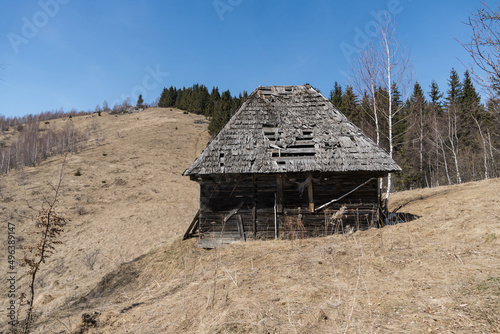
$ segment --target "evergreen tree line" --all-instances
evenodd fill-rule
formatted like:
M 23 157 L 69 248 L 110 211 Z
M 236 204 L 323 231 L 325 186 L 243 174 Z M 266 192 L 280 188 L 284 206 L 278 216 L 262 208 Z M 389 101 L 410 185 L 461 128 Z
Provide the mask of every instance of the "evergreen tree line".
M 474 86 L 468 71 L 464 73 L 462 81 L 456 71 L 452 68 L 446 93 L 442 93 L 435 81 L 431 82 L 427 95 L 418 82 L 414 83 L 412 94 L 406 101 L 402 101 L 397 87 L 393 86 L 392 103 L 399 111 L 392 121 L 393 130 L 394 158 L 403 170 L 395 175 L 394 186 L 399 190 L 454 184 L 500 176 L 499 162 L 500 158 L 500 119 L 498 111 L 499 101 L 490 99 L 485 105 L 481 104 L 481 97 Z M 330 93 L 329 100 L 366 134 L 383 148 L 388 149 L 388 138 L 384 136 L 388 129 L 387 119 L 382 117 L 378 119 L 378 128 L 375 123 L 373 110 L 386 110 L 389 101 L 387 89 L 377 86 L 374 97 L 366 91 L 360 96 L 355 94 L 353 87 L 347 85 L 344 90 L 336 81 Z M 373 105 L 375 99 L 376 109 Z
M 248 95 L 246 91 L 236 96 L 232 96 L 229 90 L 219 93 L 218 87 L 213 87 L 210 93 L 205 85 L 195 84 L 191 87 L 179 89 L 172 86 L 163 90 L 158 103 L 158 107 L 174 107 L 197 114 L 205 115 L 209 120 L 208 130 L 211 136 L 215 136 L 224 126 L 245 101 Z

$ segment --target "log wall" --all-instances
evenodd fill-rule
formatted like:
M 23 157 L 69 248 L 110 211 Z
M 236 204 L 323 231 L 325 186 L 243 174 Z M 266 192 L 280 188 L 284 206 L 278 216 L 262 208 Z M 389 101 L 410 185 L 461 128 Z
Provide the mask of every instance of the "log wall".
M 200 183 L 200 209 L 199 224 L 200 246 L 210 248 L 218 244 L 251 238 L 261 239 L 280 238 L 293 238 L 312 237 L 347 232 L 375 227 L 378 221 L 378 202 L 377 177 L 382 176 L 365 173 L 295 173 L 291 174 L 273 174 L 205 175 L 196 180 Z M 349 195 L 321 210 L 311 211 L 320 206 L 342 196 L 373 177 L 374 179 Z M 275 212 L 277 217 L 275 226 Z

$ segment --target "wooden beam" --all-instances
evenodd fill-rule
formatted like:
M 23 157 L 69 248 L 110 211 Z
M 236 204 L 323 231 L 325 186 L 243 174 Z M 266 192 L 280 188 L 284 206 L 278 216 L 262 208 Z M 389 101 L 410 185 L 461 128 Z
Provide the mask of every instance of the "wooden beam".
M 242 220 L 241 215 L 237 215 L 236 218 L 237 218 L 238 230 L 241 242 L 242 241 L 246 241 L 244 227 Z
M 238 206 L 234 209 L 229 212 L 224 218 L 223 220 L 223 224 L 225 224 L 230 218 L 236 214 L 243 205 L 243 202 L 240 202 Z
M 349 195 L 360 188 L 377 178 L 373 177 L 368 180 L 350 191 L 341 196 L 326 203 L 317 208 L 316 211 L 318 211 L 323 208 L 333 203 L 338 201 L 343 198 Z
M 275 197 L 274 210 L 274 226 L 275 238 L 276 240 L 278 235 L 277 228 L 277 193 L 275 193 Z
M 196 229 L 200 228 L 199 227 L 199 221 L 200 209 L 199 209 L 193 219 L 183 237 L 183 241 L 184 240 L 191 238 L 195 233 Z
M 253 187 L 253 198 L 252 217 L 253 229 L 254 239 L 257 239 L 257 219 L 256 221 L 257 215 L 257 204 L 256 200 L 257 192 L 257 186 L 255 180 L 255 174 L 252 175 Z
M 253 232 L 253 238 L 256 239 L 257 239 L 257 211 L 256 202 L 254 201 L 252 210 L 252 214 Z
M 314 207 L 313 192 L 313 185 L 312 176 L 310 172 L 308 172 L 307 175 L 307 179 L 309 182 L 307 186 L 308 190 L 309 208 L 311 213 L 315 211 Z
M 283 211 L 283 176 L 282 174 L 278 174 L 277 177 L 277 211 L 278 213 L 282 213 Z

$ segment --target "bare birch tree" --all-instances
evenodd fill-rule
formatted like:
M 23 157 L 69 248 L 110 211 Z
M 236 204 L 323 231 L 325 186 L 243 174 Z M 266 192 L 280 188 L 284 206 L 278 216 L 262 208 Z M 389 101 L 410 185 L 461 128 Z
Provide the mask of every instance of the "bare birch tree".
M 469 66 L 470 72 L 474 75 L 476 82 L 484 88 L 489 96 L 490 102 L 487 112 L 492 116 L 496 123 L 491 129 L 499 128 L 500 122 L 500 26 L 500 3 L 490 7 L 483 0 L 480 7 L 475 14 L 471 15 L 466 23 L 470 27 L 472 34 L 469 42 L 459 42 L 469 54 L 473 60 L 474 64 Z M 488 129 L 487 128 L 489 150 L 492 166 L 495 166 L 495 160 L 493 150 L 498 151 L 494 146 Z M 485 136 L 477 119 L 473 117 L 476 124 L 482 140 L 484 150 L 486 151 L 487 141 Z M 485 178 L 488 178 L 487 159 L 487 153 L 484 154 L 485 174 Z M 500 136 L 497 132 L 496 137 Z
M 455 105 L 451 107 L 453 108 L 449 108 L 447 112 L 448 114 L 448 143 L 447 147 L 452 153 L 454 161 L 457 181 L 458 185 L 462 183 L 462 179 L 461 177 L 458 157 L 459 153 L 459 148 L 460 142 L 458 136 L 458 118 Z
M 388 126 L 387 130 L 387 134 L 389 149 L 389 155 L 392 159 L 394 151 L 394 138 L 393 129 L 395 116 L 402 110 L 403 104 L 398 106 L 393 103 L 395 88 L 397 86 L 402 94 L 403 100 L 407 99 L 409 85 L 411 78 L 410 58 L 404 47 L 400 43 L 396 34 L 396 26 L 394 18 L 386 14 L 379 22 L 379 31 L 380 59 L 378 75 L 380 81 L 388 94 L 388 98 L 387 109 L 381 111 L 387 121 Z M 392 176 L 389 172 L 387 179 L 386 202 L 388 202 L 392 185 Z
M 469 17 L 467 24 L 472 30 L 471 40 L 468 42 L 461 42 L 462 45 L 472 58 L 476 67 L 479 71 L 474 69 L 474 65 L 470 67 L 471 72 L 475 75 L 477 82 L 486 87 L 490 94 L 490 98 L 497 98 L 500 94 L 500 4 L 496 4 L 496 7 L 490 7 L 482 0 L 482 7 L 476 13 Z M 480 74 L 485 74 L 485 78 Z
M 352 71 L 352 75 L 351 79 L 358 95 L 361 96 L 366 92 L 371 100 L 369 114 L 374 121 L 376 137 L 376 144 L 380 146 L 380 137 L 379 114 L 377 107 L 377 97 L 376 92 L 377 88 L 380 84 L 378 80 L 379 76 L 378 72 L 379 70 L 377 53 L 373 39 L 368 46 L 360 51 L 356 60 L 353 64 Z
M 397 106 L 393 104 L 393 100 L 396 86 L 400 89 L 404 101 L 408 95 L 408 88 L 411 80 L 410 69 L 410 58 L 404 48 L 400 43 L 396 35 L 396 27 L 394 17 L 389 14 L 386 10 L 384 14 L 379 16 L 377 25 L 378 31 L 377 35 L 371 40 L 367 47 L 358 52 L 358 56 L 352 68 L 352 80 L 360 96 L 367 91 L 371 100 L 370 109 L 370 114 L 375 123 L 376 143 L 380 146 L 381 136 L 387 137 L 389 154 L 392 159 L 394 151 L 394 144 L 393 125 L 395 116 L 402 110 L 403 104 Z M 388 94 L 387 103 L 378 103 L 377 99 L 379 95 L 376 92 L 378 87 L 382 87 Z M 387 204 L 392 184 L 392 180 L 390 173 L 387 179 L 386 202 Z M 382 116 L 387 121 L 388 127 L 386 133 L 382 133 L 379 121 Z M 388 107 L 379 107 L 383 105 Z
M 353 85 L 359 96 L 363 96 L 367 92 L 370 100 L 369 110 L 365 110 L 373 121 L 375 128 L 376 144 L 380 146 L 380 134 L 379 115 L 377 103 L 377 97 L 376 90 L 379 85 L 378 78 L 379 77 L 378 73 L 379 67 L 377 63 L 377 54 L 373 40 L 371 40 L 368 46 L 360 51 L 357 58 L 352 67 L 352 75 L 351 80 L 353 81 Z M 382 192 L 383 184 L 381 179 L 378 180 L 379 196 Z

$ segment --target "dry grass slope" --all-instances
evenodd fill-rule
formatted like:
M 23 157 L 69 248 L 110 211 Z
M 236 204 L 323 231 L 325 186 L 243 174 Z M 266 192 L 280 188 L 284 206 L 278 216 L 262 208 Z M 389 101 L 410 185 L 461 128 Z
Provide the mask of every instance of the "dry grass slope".
M 42 272 L 43 278 L 38 284 L 39 297 L 36 303 L 38 333 L 331 333 L 499 333 L 500 327 L 500 179 L 495 179 L 449 187 L 418 190 L 394 194 L 392 206 L 408 203 L 402 210 L 422 217 L 410 223 L 325 238 L 236 243 L 211 251 L 199 249 L 194 240 L 179 241 L 197 207 L 198 186 L 180 175 L 209 140 L 203 125 L 193 123 L 199 117 L 174 110 L 153 109 L 142 113 L 116 117 L 105 115 L 98 120 L 106 139 L 78 156 L 69 156 L 65 179 L 65 192 L 58 208 L 72 219 L 65 232 L 62 245 Z M 2 178 L 1 206 L 4 217 L 17 222 L 18 234 L 25 238 L 20 244 L 30 242 L 32 225 L 21 217 L 32 214 L 26 203 L 35 206 L 42 193 L 48 190 L 45 181 L 54 179 L 60 159 L 54 158 L 35 168 L 26 169 L 21 177 L 16 172 Z M 86 260 L 94 250 L 99 251 L 92 271 Z M 74 118 L 74 122 L 82 126 L 95 120 Z M 1 310 L 2 321 L 6 319 L 4 303 Z M 81 170 L 82 176 L 74 176 L 77 169 Z M 86 314 L 85 327 L 82 321 L 82 314 Z

